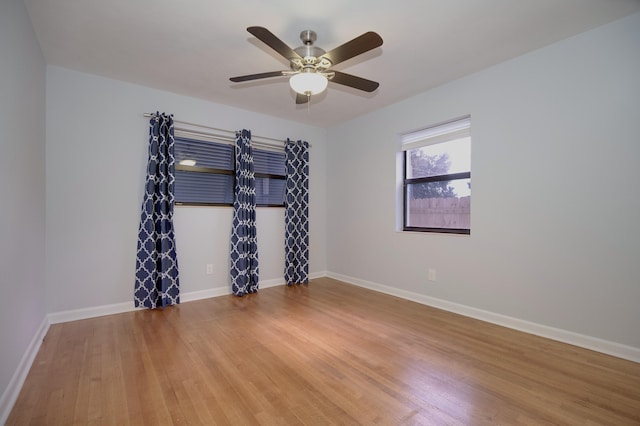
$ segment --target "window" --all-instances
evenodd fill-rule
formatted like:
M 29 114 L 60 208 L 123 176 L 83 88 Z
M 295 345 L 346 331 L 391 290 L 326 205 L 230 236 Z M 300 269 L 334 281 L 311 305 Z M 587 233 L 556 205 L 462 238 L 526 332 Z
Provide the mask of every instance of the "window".
M 468 116 L 431 127 L 402 135 L 403 169 L 402 189 L 403 193 L 403 231 L 417 231 L 470 234 L 470 209 L 471 187 L 470 155 L 471 151 L 470 124 L 470 117 Z
M 190 138 L 177 135 L 175 139 L 176 172 L 175 193 L 176 205 L 233 205 L 234 197 L 235 160 L 234 155 L 234 146 L 230 144 Z M 256 206 L 267 206 L 280 207 L 284 206 L 284 195 L 286 182 L 285 159 L 284 152 L 253 148 L 254 169 L 256 180 Z
M 280 152 L 257 149 L 253 149 L 254 163 L 254 168 L 256 180 L 256 202 L 258 206 L 284 206 L 284 198 L 286 183 L 286 161 L 284 152 Z

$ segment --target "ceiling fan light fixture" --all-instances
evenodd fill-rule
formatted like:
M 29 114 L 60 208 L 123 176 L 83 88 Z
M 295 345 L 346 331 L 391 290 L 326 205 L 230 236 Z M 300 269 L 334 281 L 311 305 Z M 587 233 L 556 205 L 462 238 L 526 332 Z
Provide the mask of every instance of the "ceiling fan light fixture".
M 328 84 L 328 80 L 324 75 L 313 72 L 301 72 L 290 77 L 289 82 L 291 88 L 296 92 L 308 96 L 320 93 L 326 89 Z

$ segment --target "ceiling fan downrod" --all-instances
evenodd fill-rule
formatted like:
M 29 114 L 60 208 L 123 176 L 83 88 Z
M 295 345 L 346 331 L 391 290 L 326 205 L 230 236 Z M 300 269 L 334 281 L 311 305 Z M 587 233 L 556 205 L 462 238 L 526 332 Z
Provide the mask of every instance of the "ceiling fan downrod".
M 318 59 L 326 53 L 325 50 L 313 45 L 317 38 L 317 34 L 311 30 L 305 30 L 300 33 L 300 38 L 303 44 L 303 45 L 293 50 L 303 59 L 303 63 L 307 65 L 315 65 L 320 62 Z M 327 63 L 325 68 L 329 68 L 332 63 Z

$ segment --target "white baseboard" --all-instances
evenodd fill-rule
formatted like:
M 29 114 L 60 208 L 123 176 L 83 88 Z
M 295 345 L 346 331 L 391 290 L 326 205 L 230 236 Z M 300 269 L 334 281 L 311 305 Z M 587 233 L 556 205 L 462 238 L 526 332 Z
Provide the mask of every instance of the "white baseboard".
M 320 272 L 310 273 L 309 275 L 309 279 L 311 280 L 328 276 L 328 272 L 326 271 L 318 271 Z
M 595 351 L 636 362 L 640 362 L 640 348 L 625 345 L 565 330 L 539 324 L 519 319 L 428 296 L 364 280 L 331 272 L 327 272 L 327 276 L 334 279 L 358 286 L 394 296 L 487 322 L 517 330 Z
M 126 312 L 132 311 L 136 309 L 133 301 L 127 302 L 79 309 L 50 313 L 48 317 L 51 324 L 54 324 L 79 320 Z
M 259 284 L 259 288 L 262 289 L 279 286 L 285 285 L 286 284 L 284 278 L 277 278 L 279 279 L 265 280 L 260 280 Z
M 327 271 L 319 271 L 309 275 L 310 279 L 329 277 L 348 283 L 423 304 L 502 326 L 607 354 L 640 363 L 640 348 L 633 347 L 601 339 L 527 321 L 432 297 L 352 277 Z M 47 329 L 49 324 L 72 321 L 131 311 L 135 310 L 133 302 L 125 302 L 116 304 L 52 313 L 48 315 Z M 180 298 L 183 303 L 231 294 L 230 288 L 226 286 L 204 290 L 183 293 Z M 260 281 L 260 288 L 266 288 L 285 285 L 284 277 Z
M 142 308 L 136 308 L 133 301 L 119 303 L 57 312 L 48 314 L 48 320 L 50 324 L 54 324 L 91 318 L 133 311 Z M 231 294 L 231 289 L 227 286 L 208 289 L 184 293 L 180 295 L 181 304 L 193 301 L 222 296 Z M 284 278 L 277 278 L 269 280 L 261 280 L 259 284 L 259 288 L 269 288 L 286 284 Z M 309 274 L 310 279 L 313 279 L 327 276 L 326 270 Z
M 0 398 L 0 425 L 4 425 L 17 399 L 21 389 L 38 352 L 49 328 L 50 324 L 47 317 L 45 317 L 35 334 L 22 358 L 7 387 Z
M 227 295 L 231 294 L 231 289 L 227 286 L 223 287 L 219 287 L 205 290 L 186 293 L 181 295 L 181 303 Z M 285 285 L 286 283 L 284 278 L 276 278 L 278 279 L 265 280 L 261 280 L 258 287 L 261 289 Z M 326 270 L 320 272 L 310 273 L 308 278 L 313 279 L 327 276 Z
M 204 290 L 196 291 L 185 293 L 181 293 L 180 298 L 180 302 L 184 303 L 210 298 L 222 296 L 230 294 L 230 289 L 226 287 L 218 287 Z

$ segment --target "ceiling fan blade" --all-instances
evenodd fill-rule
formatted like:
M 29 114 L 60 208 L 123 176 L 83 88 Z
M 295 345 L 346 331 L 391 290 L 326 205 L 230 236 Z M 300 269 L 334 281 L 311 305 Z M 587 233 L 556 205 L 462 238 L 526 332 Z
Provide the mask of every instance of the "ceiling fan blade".
M 321 56 L 328 58 L 332 63 L 334 65 L 359 55 L 382 45 L 384 40 L 375 32 L 367 32 L 341 45 Z
M 337 71 L 331 71 L 335 74 L 329 81 L 340 84 L 345 85 L 357 89 L 368 92 L 373 92 L 379 87 L 379 83 L 374 81 L 369 80 L 349 74 L 344 73 Z
M 303 94 L 297 93 L 296 94 L 296 104 L 304 104 L 308 102 L 309 100 L 309 96 Z
M 267 29 L 263 27 L 256 26 L 252 26 L 247 28 L 248 33 L 249 32 L 268 46 L 270 47 L 282 56 L 288 60 L 293 58 L 297 58 L 302 59 L 298 53 L 297 53 L 272 33 Z
M 254 74 L 247 75 L 229 78 L 233 82 L 241 82 L 273 77 L 282 76 L 284 71 L 272 71 L 274 72 L 269 72 Z

